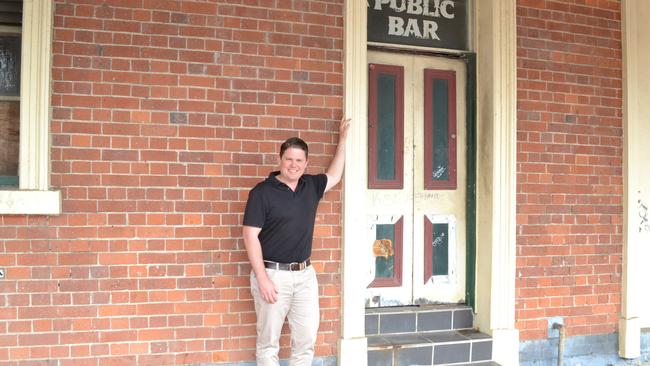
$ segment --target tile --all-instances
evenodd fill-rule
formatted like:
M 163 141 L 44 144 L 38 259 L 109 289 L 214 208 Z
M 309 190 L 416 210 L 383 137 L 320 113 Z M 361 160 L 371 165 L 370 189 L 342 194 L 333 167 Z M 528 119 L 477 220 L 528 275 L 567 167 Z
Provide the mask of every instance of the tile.
M 373 336 L 371 336 L 367 337 L 367 342 L 369 347 L 380 347 L 391 346 L 394 344 L 382 336 L 376 335 Z
M 417 317 L 417 331 L 423 331 L 450 330 L 452 325 L 452 311 L 436 311 L 434 312 L 427 312 L 419 313 Z
M 432 357 L 432 346 L 425 346 L 427 347 L 422 347 L 402 348 L 397 350 L 397 366 L 416 365 L 431 365 Z
M 458 329 L 473 328 L 473 315 L 471 309 L 463 309 L 461 310 L 455 310 L 453 316 L 453 329 Z
M 391 307 L 382 307 L 370 308 L 366 308 L 366 314 L 377 314 L 396 313 L 415 312 L 421 309 L 419 306 L 393 306 Z
M 368 362 L 368 366 L 393 366 L 393 359 L 392 350 L 381 350 L 377 351 L 371 350 L 373 351 L 368 351 L 368 356 L 367 358 Z
M 469 343 L 467 338 L 454 331 L 450 331 L 446 332 L 438 332 L 424 333 L 420 333 L 421 336 L 435 343 L 440 343 L 461 342 L 465 342 Z
M 415 331 L 415 326 L 416 314 L 412 313 L 407 313 L 405 314 L 383 314 L 380 316 L 379 323 L 380 333 L 400 333 L 411 332 Z
M 470 354 L 470 343 L 462 343 L 458 344 L 450 344 L 434 345 L 434 360 L 433 364 L 436 365 L 450 363 L 469 362 Z
M 476 341 L 472 342 L 471 361 L 488 361 L 492 359 L 492 341 L 490 340 L 488 341 Z
M 464 329 L 456 331 L 460 334 L 472 340 L 485 339 L 490 339 L 492 338 L 488 335 L 484 333 L 479 332 L 473 329 Z
M 423 337 L 418 334 L 412 333 L 404 334 L 384 335 L 382 336 L 392 344 L 397 346 L 406 345 L 419 344 L 423 344 L 432 343 L 427 338 Z
M 367 314 L 365 317 L 365 334 L 367 335 L 371 335 L 378 334 L 378 323 L 379 317 L 380 316 L 376 315 Z

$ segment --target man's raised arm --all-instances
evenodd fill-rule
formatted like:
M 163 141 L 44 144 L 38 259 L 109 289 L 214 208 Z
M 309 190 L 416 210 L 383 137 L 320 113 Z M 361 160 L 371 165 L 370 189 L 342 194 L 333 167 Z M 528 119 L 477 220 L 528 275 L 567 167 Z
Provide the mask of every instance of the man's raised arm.
M 348 129 L 350 125 L 351 119 L 343 117 L 340 123 L 339 130 L 339 139 L 336 151 L 326 173 L 328 179 L 325 191 L 326 192 L 339 183 L 342 177 L 345 162 L 346 144 Z

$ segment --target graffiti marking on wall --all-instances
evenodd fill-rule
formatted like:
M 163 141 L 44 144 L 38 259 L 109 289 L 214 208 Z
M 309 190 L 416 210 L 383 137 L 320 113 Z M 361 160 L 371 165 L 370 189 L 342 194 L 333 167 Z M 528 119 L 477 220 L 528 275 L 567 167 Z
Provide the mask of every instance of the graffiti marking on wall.
M 638 209 L 640 220 L 639 228 L 639 232 L 650 232 L 650 224 L 648 216 L 648 206 L 641 201 L 639 198 L 638 203 Z

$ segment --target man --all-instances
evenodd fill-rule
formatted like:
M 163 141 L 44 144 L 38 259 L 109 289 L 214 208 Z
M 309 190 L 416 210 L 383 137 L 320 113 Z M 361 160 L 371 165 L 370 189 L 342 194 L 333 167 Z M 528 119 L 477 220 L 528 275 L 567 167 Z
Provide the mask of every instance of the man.
M 243 237 L 251 267 L 251 290 L 255 303 L 257 318 L 257 331 L 256 354 L 258 365 L 278 365 L 279 338 L 284 320 L 288 318 L 291 331 L 291 357 L 289 362 L 291 366 L 311 366 L 319 322 L 318 286 L 315 272 L 310 261 L 314 224 L 318 204 L 323 195 L 338 183 L 342 176 L 345 158 L 345 145 L 350 119 L 342 119 L 339 128 L 339 142 L 333 159 L 325 174 L 311 175 L 304 173 L 308 163 L 308 146 L 304 141 L 296 137 L 287 140 L 280 146 L 279 171 L 272 172 L 266 180 L 258 184 L 250 191 L 243 221 Z

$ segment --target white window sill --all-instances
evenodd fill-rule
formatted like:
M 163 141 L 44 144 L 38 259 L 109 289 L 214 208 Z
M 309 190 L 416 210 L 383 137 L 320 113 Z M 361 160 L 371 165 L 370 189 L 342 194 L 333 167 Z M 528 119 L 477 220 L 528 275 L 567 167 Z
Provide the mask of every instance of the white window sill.
M 14 214 L 57 215 L 61 215 L 61 195 L 60 191 L 46 191 L 24 190 L 0 190 L 0 214 Z

